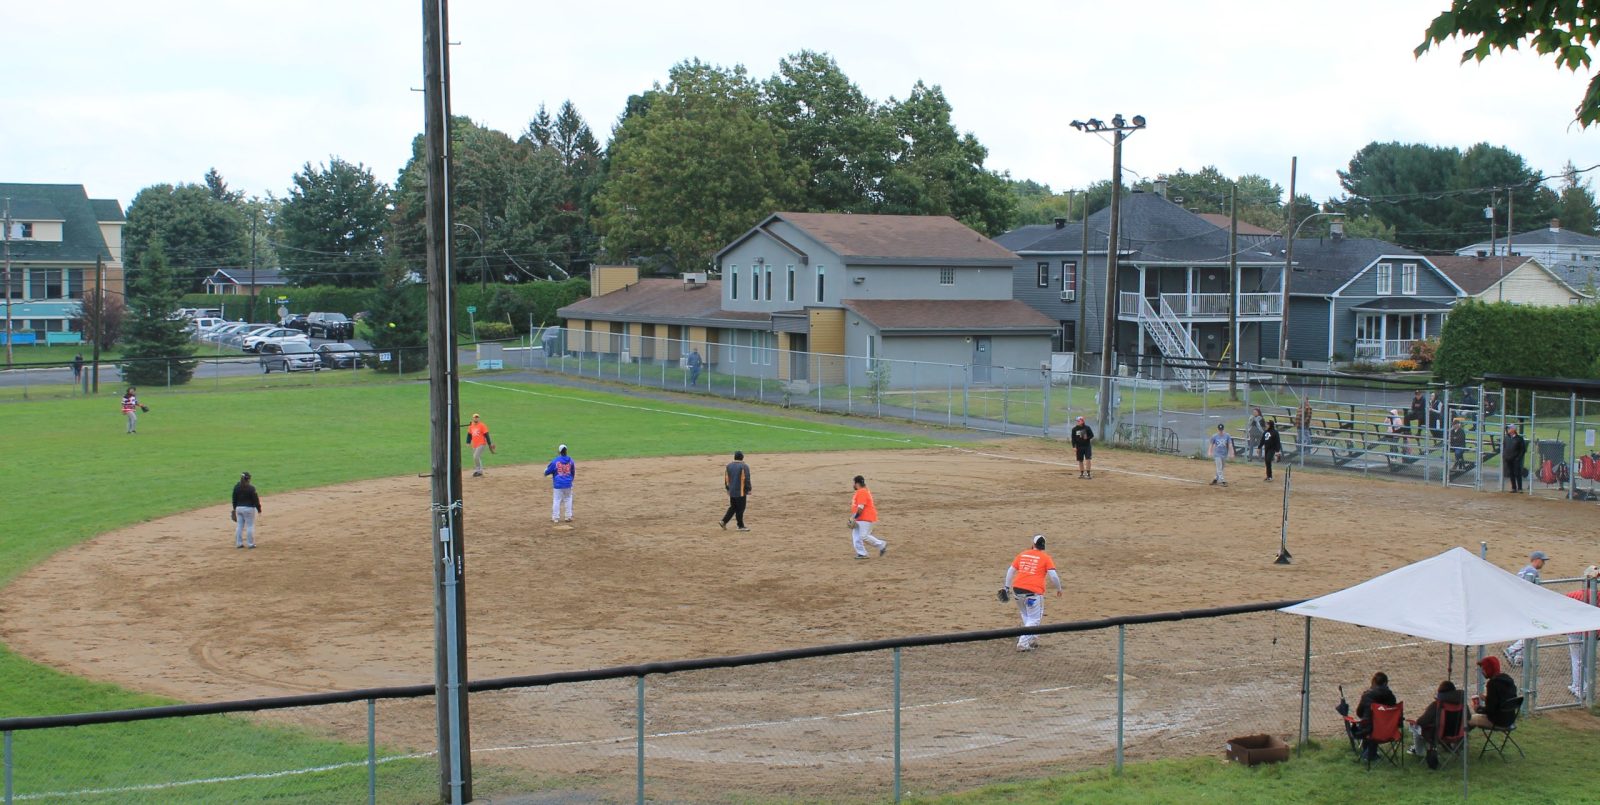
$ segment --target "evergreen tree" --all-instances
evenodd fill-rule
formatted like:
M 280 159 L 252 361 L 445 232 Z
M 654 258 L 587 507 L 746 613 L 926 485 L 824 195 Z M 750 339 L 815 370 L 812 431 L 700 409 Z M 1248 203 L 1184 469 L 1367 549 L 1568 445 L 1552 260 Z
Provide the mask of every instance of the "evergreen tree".
M 187 383 L 192 377 L 198 361 L 192 359 L 194 346 L 183 329 L 185 322 L 168 318 L 179 306 L 182 291 L 166 258 L 164 248 L 159 239 L 147 245 L 142 255 L 139 271 L 132 273 L 127 280 L 128 309 L 124 328 L 124 358 L 129 360 L 120 366 L 124 380 L 131 385 L 175 385 Z
M 425 368 L 428 327 L 424 285 L 407 281 L 402 278 L 386 282 L 374 291 L 368 321 L 372 329 L 370 344 L 377 353 L 390 353 L 390 360 L 372 365 L 380 371 L 397 372 L 409 366 L 413 372 Z
M 1569 160 L 1563 168 L 1563 176 L 1559 197 L 1558 216 L 1562 228 L 1580 234 L 1595 235 L 1600 224 L 1600 211 L 1597 207 L 1590 181 L 1581 177 L 1573 163 Z

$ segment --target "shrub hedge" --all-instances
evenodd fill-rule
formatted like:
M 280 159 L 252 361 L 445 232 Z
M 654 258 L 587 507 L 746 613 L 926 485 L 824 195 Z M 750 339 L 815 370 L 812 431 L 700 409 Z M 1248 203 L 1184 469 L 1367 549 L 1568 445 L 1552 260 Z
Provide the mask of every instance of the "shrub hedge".
M 1448 383 L 1463 383 L 1490 373 L 1540 377 L 1583 378 L 1600 377 L 1600 305 L 1578 305 L 1558 307 L 1537 307 L 1466 300 L 1458 304 L 1445 320 L 1433 367 L 1436 377 Z

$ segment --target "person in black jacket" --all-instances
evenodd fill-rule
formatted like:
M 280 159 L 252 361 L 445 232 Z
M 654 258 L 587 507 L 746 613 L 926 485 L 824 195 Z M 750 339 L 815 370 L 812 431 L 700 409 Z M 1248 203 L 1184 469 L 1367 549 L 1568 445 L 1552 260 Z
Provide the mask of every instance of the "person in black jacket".
M 1526 439 L 1518 431 L 1515 425 L 1506 427 L 1503 457 L 1504 474 L 1510 477 L 1512 493 L 1519 493 L 1523 491 L 1523 478 L 1526 471 L 1524 465 L 1527 449 Z
M 236 525 L 235 534 L 236 548 L 254 549 L 254 531 L 256 516 L 261 512 L 262 508 L 258 492 L 251 482 L 251 473 L 244 472 L 232 492 L 232 509 L 231 518 Z
M 1092 479 L 1092 453 L 1093 441 L 1095 434 L 1091 427 L 1086 424 L 1084 417 L 1078 416 L 1070 432 L 1071 442 L 1074 448 L 1079 470 L 1079 479 Z
M 1376 672 L 1372 678 L 1370 687 L 1363 693 L 1358 703 L 1355 714 L 1360 723 L 1348 725 L 1353 737 L 1362 740 L 1362 759 L 1370 759 L 1376 756 L 1377 744 L 1367 738 L 1372 730 L 1372 709 L 1374 705 L 1394 706 L 1397 701 L 1389 686 L 1389 680 L 1385 672 Z
M 1434 701 L 1429 704 L 1422 714 L 1412 726 L 1414 744 L 1411 750 L 1413 754 L 1423 755 L 1429 746 L 1435 745 L 1438 737 L 1454 735 L 1461 729 L 1460 720 L 1464 715 L 1458 710 L 1445 719 L 1442 731 L 1440 727 L 1441 711 L 1441 704 L 1459 706 L 1464 703 L 1464 695 L 1451 680 L 1444 680 L 1439 685 Z
M 1272 469 L 1273 460 L 1281 459 L 1282 449 L 1281 436 L 1276 428 L 1275 421 L 1270 420 L 1265 423 L 1265 429 L 1261 441 L 1262 454 L 1266 472 L 1265 481 L 1273 480 Z
M 1507 726 L 1515 719 L 1515 711 L 1507 706 L 1507 702 L 1518 695 L 1516 682 L 1508 675 L 1502 672 L 1499 657 L 1489 655 L 1478 661 L 1479 669 L 1486 681 L 1486 694 L 1482 702 L 1474 701 L 1474 714 L 1469 721 L 1469 726 L 1484 729 L 1494 726 Z

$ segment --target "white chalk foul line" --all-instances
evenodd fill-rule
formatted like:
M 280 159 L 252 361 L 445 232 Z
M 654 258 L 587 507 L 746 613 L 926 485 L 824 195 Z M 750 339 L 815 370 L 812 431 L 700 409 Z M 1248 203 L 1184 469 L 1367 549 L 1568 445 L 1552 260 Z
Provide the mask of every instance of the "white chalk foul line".
M 940 447 L 984 457 L 1068 468 L 1076 467 L 1076 462 L 1031 458 L 981 451 L 950 445 L 940 445 Z M 1205 485 L 1201 481 L 1173 476 L 1102 467 L 1100 471 L 1198 485 Z
M 273 779 L 368 766 L 368 762 L 364 760 L 273 772 L 254 773 L 169 782 L 105 788 L 19 794 L 12 798 L 18 801 L 88 796 L 164 790 L 189 786 Z M 433 756 L 433 752 L 380 757 L 376 761 L 379 765 L 399 760 L 415 759 Z

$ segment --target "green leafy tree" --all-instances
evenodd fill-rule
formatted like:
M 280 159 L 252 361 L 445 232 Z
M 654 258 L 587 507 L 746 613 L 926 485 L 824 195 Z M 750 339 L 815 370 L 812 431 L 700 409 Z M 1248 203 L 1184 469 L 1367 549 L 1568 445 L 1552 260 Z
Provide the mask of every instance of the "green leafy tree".
M 720 68 L 694 60 L 673 66 L 666 86 L 657 86 L 645 112 L 625 118 L 609 150 L 610 165 L 597 197 L 598 226 L 611 259 L 640 259 L 659 268 L 704 268 L 718 249 L 773 211 L 791 204 L 801 196 L 801 180 L 791 161 L 784 159 L 784 134 L 764 115 L 759 90 L 742 67 Z
M 1053 192 L 1050 186 L 1029 180 L 1009 180 L 1007 185 L 1015 198 L 1016 208 L 1013 226 L 1049 224 L 1057 218 L 1066 218 L 1070 220 L 1081 220 L 1085 207 L 1086 195 L 1081 191 Z
M 1015 198 L 1009 191 L 1004 177 L 983 167 L 988 151 L 970 134 L 958 134 L 951 121 L 952 108 L 940 88 L 918 81 L 904 101 L 889 100 L 887 113 L 899 144 L 892 153 L 893 163 L 883 182 L 883 213 L 948 215 L 987 235 L 997 235 L 1010 227 L 1015 215 Z
M 845 75 L 831 56 L 813 51 L 802 51 L 780 60 L 777 73 L 763 84 L 763 100 L 774 124 L 785 134 L 784 155 L 804 177 L 805 184 L 799 205 L 808 211 L 873 212 L 881 200 L 880 182 L 892 165 L 891 155 L 897 144 L 892 123 L 878 106 Z
M 1593 3 L 1576 0 L 1527 0 L 1517 3 L 1496 2 L 1492 0 L 1453 0 L 1450 9 L 1439 14 L 1429 25 L 1424 40 L 1413 52 L 1419 58 L 1436 44 L 1441 45 L 1453 37 L 1460 37 L 1472 45 L 1462 53 L 1461 61 L 1482 61 L 1491 54 L 1529 44 L 1541 55 L 1555 55 L 1556 65 L 1576 72 L 1591 65 L 1589 47 L 1600 43 L 1600 15 Z M 1575 112 L 1575 119 L 1585 128 L 1600 121 L 1600 74 L 1592 78 Z
M 144 253 L 153 242 L 163 243 L 166 260 L 173 269 L 182 290 L 201 291 L 204 279 L 218 268 L 245 266 L 248 259 L 248 233 L 245 219 L 237 203 L 217 199 L 206 186 L 191 184 L 156 184 L 140 190 L 129 206 L 123 233 L 123 261 L 128 267 L 142 266 Z
M 1580 234 L 1595 235 L 1600 227 L 1600 212 L 1589 180 L 1583 179 L 1572 162 L 1568 161 L 1564 167 L 1558 205 L 1558 217 L 1563 228 Z
M 293 184 L 275 219 L 280 238 L 279 259 L 285 272 L 296 285 L 332 284 L 342 286 L 373 286 L 378 280 L 383 262 L 389 190 L 364 166 L 333 157 L 325 168 L 308 163 L 293 178 Z
M 409 366 L 413 371 L 425 367 L 428 332 L 425 286 L 402 279 L 388 279 L 374 291 L 371 301 L 370 314 L 366 319 L 371 329 L 370 345 L 377 353 L 389 353 L 391 360 L 373 364 L 379 371 L 398 372 Z
M 127 315 L 123 327 L 123 357 L 127 361 L 120 366 L 123 379 L 131 385 L 182 384 L 190 380 L 198 362 L 191 358 L 195 347 L 183 329 L 184 321 L 168 319 L 177 308 L 182 290 L 172 269 L 167 262 L 163 245 L 157 240 L 143 248 L 139 270 L 131 274 L 127 282 Z

